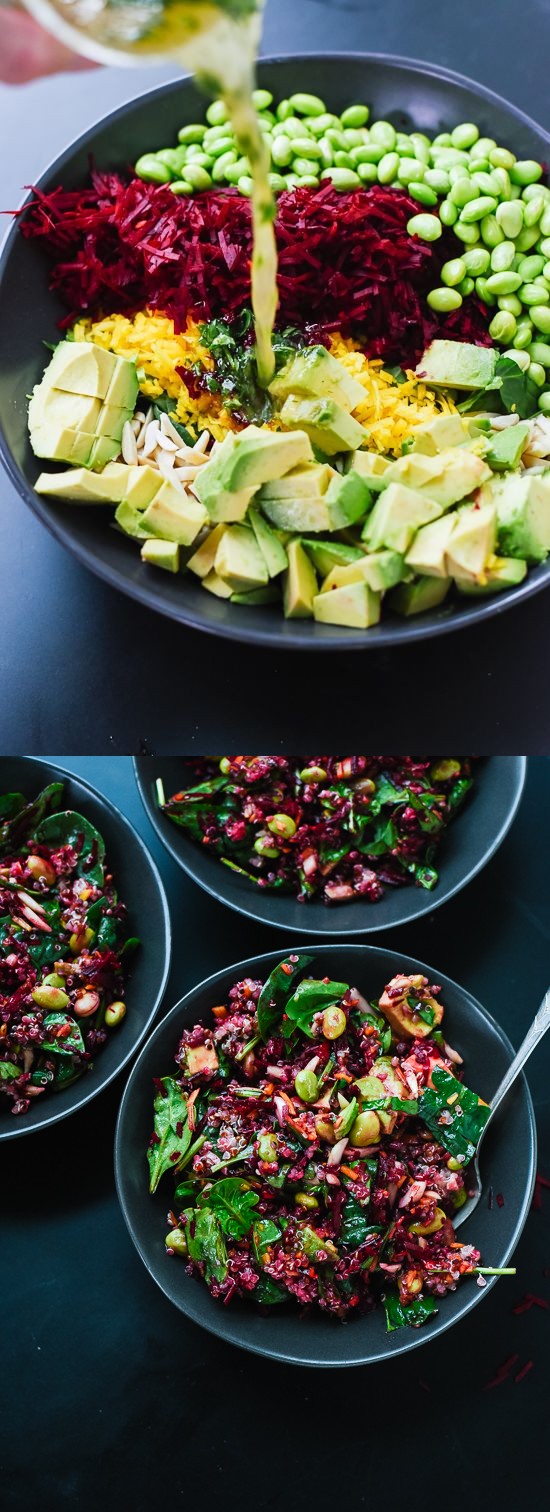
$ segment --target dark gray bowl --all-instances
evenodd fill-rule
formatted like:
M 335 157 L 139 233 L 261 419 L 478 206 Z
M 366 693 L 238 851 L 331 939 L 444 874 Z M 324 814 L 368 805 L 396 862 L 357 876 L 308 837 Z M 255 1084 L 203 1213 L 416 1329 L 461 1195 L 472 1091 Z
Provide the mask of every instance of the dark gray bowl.
M 208 1015 L 211 1006 L 225 999 L 231 984 L 246 976 L 265 978 L 282 954 L 275 952 L 240 962 L 210 977 L 183 997 L 152 1034 L 132 1070 L 122 1100 L 115 1138 L 115 1172 L 119 1200 L 134 1244 L 154 1280 L 178 1309 L 217 1336 L 254 1352 L 295 1364 L 338 1367 L 371 1363 L 413 1350 L 444 1332 L 477 1305 L 495 1283 L 495 1277 L 481 1290 L 473 1278 L 442 1300 L 438 1315 L 422 1328 L 386 1333 L 383 1311 L 342 1324 L 322 1314 L 276 1309 L 266 1317 L 241 1302 L 225 1307 L 211 1297 L 205 1285 L 189 1276 L 180 1261 L 167 1257 L 164 1244 L 169 1185 L 152 1199 L 148 1194 L 146 1151 L 152 1125 L 153 1077 L 170 1074 L 181 1030 Z M 466 1060 L 465 1081 L 489 1101 L 514 1053 L 511 1044 L 495 1020 L 466 990 L 434 968 L 404 955 L 369 946 L 313 946 L 311 950 L 322 973 L 355 984 L 369 998 L 377 994 L 396 971 L 423 972 L 443 987 L 448 1037 Z M 482 1179 L 505 1196 L 505 1205 L 489 1208 L 485 1199 L 461 1230 L 461 1240 L 477 1244 L 486 1266 L 505 1266 L 516 1245 L 529 1212 L 536 1171 L 536 1134 L 533 1106 L 523 1075 L 509 1094 L 505 1108 L 487 1135 L 483 1150 Z
M 526 757 L 486 757 L 479 763 L 474 790 L 443 838 L 440 855 L 440 880 L 432 893 L 413 886 L 387 890 L 382 900 L 374 905 L 362 900 L 331 907 L 316 899 L 302 905 L 294 897 L 261 891 L 197 845 L 178 826 L 159 811 L 155 795 L 155 778 L 162 778 L 167 798 L 183 785 L 184 758 L 134 757 L 135 778 L 147 815 L 158 836 L 171 855 L 196 883 L 224 904 L 256 920 L 291 932 L 346 937 L 352 934 L 366 934 L 408 923 L 440 906 L 462 888 L 487 864 L 506 836 L 521 800 L 526 772 Z
M 126 1066 L 152 1025 L 163 998 L 169 971 L 171 952 L 171 932 L 167 900 L 159 872 L 147 848 L 134 828 L 115 806 L 86 782 L 62 768 L 42 760 L 26 757 L 0 757 L 0 792 L 21 791 L 31 797 L 51 781 L 62 780 L 65 785 L 65 807 L 72 808 L 89 818 L 103 836 L 120 898 L 127 905 L 131 932 L 143 942 L 132 961 L 126 997 L 128 1011 L 123 1023 L 108 1039 L 95 1061 L 92 1069 L 64 1091 L 57 1093 L 44 1093 L 24 1115 L 13 1117 L 4 1098 L 0 1107 L 0 1141 L 35 1132 L 63 1119 L 95 1098 Z
M 49 290 L 47 261 L 37 242 L 25 242 L 15 226 L 5 245 L 0 267 L 0 321 L 5 349 L 10 358 L 0 375 L 0 457 L 22 498 L 78 560 L 123 593 L 184 624 L 238 641 L 315 650 L 354 648 L 366 649 L 409 642 L 453 630 L 503 612 L 550 583 L 550 563 L 535 568 L 518 588 L 483 600 L 452 601 L 410 620 L 386 615 L 381 624 L 366 632 L 301 621 L 285 621 L 278 605 L 256 609 L 229 605 L 205 592 L 194 580 L 149 569 L 141 561 L 135 544 L 108 526 L 106 509 L 69 505 L 38 497 L 33 488 L 40 469 L 30 449 L 26 426 L 27 395 L 43 373 L 45 341 L 56 339 L 56 323 L 64 311 Z M 522 113 L 486 88 L 456 74 L 421 62 L 366 54 L 336 54 L 262 60 L 258 80 L 280 97 L 304 90 L 320 94 L 332 110 L 340 111 L 353 100 L 366 99 L 377 117 L 390 117 L 400 129 L 420 129 L 433 133 L 473 118 L 483 131 L 512 148 L 519 157 L 549 158 L 550 136 Z M 204 113 L 205 102 L 190 78 L 160 87 L 112 112 L 65 151 L 44 173 L 37 186 L 46 191 L 62 182 L 68 188 L 85 183 L 91 153 L 100 167 L 114 169 L 133 163 L 142 152 L 172 142 L 180 126 Z

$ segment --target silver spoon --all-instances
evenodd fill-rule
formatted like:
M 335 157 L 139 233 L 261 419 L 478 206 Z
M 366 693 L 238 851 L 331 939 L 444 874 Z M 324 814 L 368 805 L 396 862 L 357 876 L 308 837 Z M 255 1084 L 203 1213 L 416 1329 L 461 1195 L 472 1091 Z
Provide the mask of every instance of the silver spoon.
M 482 1185 L 479 1167 L 480 1150 L 485 1135 L 498 1108 L 522 1070 L 527 1060 L 550 1026 L 550 987 L 544 997 L 535 1018 L 528 1031 L 518 1051 L 507 1070 L 491 1101 L 489 1117 L 481 1133 L 475 1156 L 468 1174 L 468 1182 L 471 1192 L 466 1202 L 453 1219 L 453 1225 L 456 1230 L 467 1220 L 479 1203 L 482 1193 Z

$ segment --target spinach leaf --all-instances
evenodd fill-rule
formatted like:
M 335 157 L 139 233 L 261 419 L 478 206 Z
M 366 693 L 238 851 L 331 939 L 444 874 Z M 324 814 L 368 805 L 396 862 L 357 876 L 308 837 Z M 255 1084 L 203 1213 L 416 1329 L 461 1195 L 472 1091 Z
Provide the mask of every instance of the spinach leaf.
M 479 390 L 458 405 L 460 413 L 467 413 L 479 407 L 509 413 L 515 412 L 523 420 L 537 413 L 539 389 L 532 379 L 510 358 L 502 356 L 497 359 L 492 380 L 485 388 Z
M 390 1049 L 392 1038 L 392 1030 L 386 1019 L 377 1010 L 373 1010 L 367 1014 L 361 1013 L 360 1018 L 361 1024 L 367 1024 L 376 1029 L 379 1041 L 381 1055 L 386 1055 Z
M 8 1061 L 0 1061 L 0 1080 L 9 1081 L 18 1078 L 22 1073 L 22 1068 Z
M 160 420 L 163 414 L 168 414 L 172 424 L 184 443 L 192 447 L 195 443 L 196 438 L 191 433 L 177 418 L 175 414 L 177 400 L 167 395 L 161 395 L 153 402 L 153 414 L 155 419 Z
M 222 1283 L 227 1273 L 227 1252 L 222 1231 L 215 1213 L 206 1206 L 198 1210 L 187 1210 L 185 1216 L 190 1219 L 185 1230 L 190 1258 L 195 1262 L 203 1265 L 205 1278 L 208 1283 L 213 1279 Z
M 59 1060 L 55 1067 L 54 1076 L 54 1090 L 63 1090 L 69 1085 L 79 1078 L 83 1073 L 83 1069 L 82 1064 L 77 1063 L 74 1056 L 67 1055 Z
M 30 957 L 36 967 L 40 968 L 53 965 L 60 955 L 60 944 L 58 936 L 47 935 L 41 934 L 40 938 L 34 943 L 28 943 L 28 935 L 19 931 L 15 937 L 24 939 Z
M 15 800 L 21 795 L 8 795 L 8 814 L 0 816 L 4 822 L 0 822 L 0 854 L 5 854 L 20 847 L 33 833 L 44 817 L 58 809 L 63 792 L 63 783 L 52 783 L 42 790 L 32 802 L 26 804 L 23 798 L 23 808 L 15 809 Z
M 249 1188 L 249 1184 L 239 1177 L 230 1177 L 218 1181 L 198 1199 L 198 1207 L 208 1206 L 214 1213 L 224 1233 L 231 1238 L 240 1238 L 245 1236 L 252 1226 L 253 1212 L 259 1201 L 258 1194 Z
M 56 1038 L 53 1034 L 51 1039 L 46 1038 L 42 1043 L 42 1049 L 58 1053 L 65 1056 L 84 1052 L 85 1048 L 81 1030 L 79 1024 L 65 1012 L 61 1011 L 48 1013 L 44 1018 L 43 1025 L 46 1031 L 51 1031 L 57 1026 L 70 1024 L 70 1032 L 62 1038 Z
M 154 1101 L 154 1138 L 148 1149 L 147 1154 L 150 1172 L 150 1192 L 154 1193 L 163 1174 L 170 1169 L 177 1169 L 191 1142 L 191 1133 L 187 1118 L 187 1100 L 174 1078 L 167 1077 L 162 1079 L 162 1089 L 157 1092 Z
M 263 987 L 258 1001 L 257 1014 L 259 1032 L 265 1043 L 279 1027 L 291 993 L 298 978 L 312 961 L 312 957 L 307 955 L 290 957 L 278 964 L 271 973 Z
M 74 811 L 67 810 L 49 816 L 35 829 L 35 839 L 54 848 L 70 845 L 77 852 L 78 858 L 76 870 L 79 876 L 83 876 L 99 886 L 104 884 L 104 872 L 105 846 L 102 836 L 88 820 Z
M 368 1209 L 370 1203 L 362 1204 L 350 1194 L 346 1199 L 343 1210 L 341 1227 L 339 1237 L 341 1242 L 346 1248 L 355 1249 L 363 1242 L 368 1233 L 372 1231 L 369 1222 Z
M 277 1224 L 268 1218 L 255 1219 L 253 1227 L 253 1249 L 258 1266 L 263 1267 L 265 1252 L 281 1237 L 281 1231 Z
M 25 798 L 23 794 L 19 793 L 8 793 L 0 797 L 0 820 L 2 823 L 13 818 L 21 812 L 25 805 Z
M 312 1039 L 311 1025 L 314 1014 L 339 1001 L 348 990 L 348 984 L 333 981 L 325 982 L 317 979 L 309 978 L 300 982 L 293 995 L 286 1004 L 286 1013 L 288 1021 L 282 1024 L 282 1033 L 287 1039 L 298 1028 Z
M 435 1299 L 430 1295 L 417 1297 L 405 1304 L 400 1301 L 398 1293 L 394 1291 L 387 1293 L 383 1300 L 386 1315 L 387 1331 L 393 1331 L 401 1327 L 408 1326 L 419 1327 L 430 1317 L 438 1311 Z
M 473 1158 L 480 1136 L 490 1114 L 490 1107 L 479 1099 L 478 1095 L 466 1087 L 444 1068 L 436 1068 L 432 1075 L 433 1088 L 427 1088 L 420 1097 L 418 1107 L 419 1115 L 446 1150 L 466 1164 Z
M 255 1301 L 262 1305 L 277 1305 L 290 1299 L 285 1289 L 280 1286 L 268 1275 L 261 1275 L 252 1295 Z

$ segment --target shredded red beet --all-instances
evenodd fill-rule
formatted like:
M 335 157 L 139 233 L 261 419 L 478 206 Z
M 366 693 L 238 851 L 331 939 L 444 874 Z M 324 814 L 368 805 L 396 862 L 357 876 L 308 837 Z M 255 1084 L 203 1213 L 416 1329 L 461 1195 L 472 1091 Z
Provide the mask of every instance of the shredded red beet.
M 37 194 L 21 225 L 24 236 L 42 238 L 55 259 L 50 286 L 59 292 L 72 313 L 62 324 L 67 325 L 80 313 L 100 314 L 148 307 L 172 316 L 177 330 L 183 329 L 190 313 L 205 319 L 235 316 L 250 300 L 251 217 L 249 200 L 233 188 L 193 197 L 175 197 L 167 186 L 152 186 L 135 177 L 126 184 L 118 175 L 93 171 L 89 188 Z M 484 307 L 475 298 L 442 320 L 429 310 L 424 297 L 437 280 L 440 265 L 451 252 L 448 232 L 435 245 L 407 235 L 407 220 L 419 208 L 405 193 L 378 185 L 342 194 L 328 183 L 317 189 L 302 188 L 283 193 L 278 199 L 276 229 L 279 254 L 279 321 L 311 330 L 317 340 L 337 329 L 363 335 L 366 354 L 405 364 L 415 362 L 436 333 L 485 344 L 489 342 Z

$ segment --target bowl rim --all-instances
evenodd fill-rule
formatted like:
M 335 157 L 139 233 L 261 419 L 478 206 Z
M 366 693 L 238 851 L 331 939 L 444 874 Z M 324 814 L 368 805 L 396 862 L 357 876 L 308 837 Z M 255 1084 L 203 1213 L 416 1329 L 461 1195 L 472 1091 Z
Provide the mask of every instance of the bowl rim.
M 0 1123 L 0 1142 L 36 1134 L 78 1112 L 106 1089 L 127 1066 L 130 1060 L 141 1047 L 153 1024 L 166 992 L 172 957 L 172 933 L 170 912 L 164 884 L 158 867 L 147 845 L 130 819 L 85 778 L 65 767 L 41 757 L 28 755 L 7 758 L 24 763 L 38 761 L 62 779 L 70 779 L 78 783 L 94 798 L 106 807 L 112 820 L 129 830 L 153 876 L 162 909 L 164 940 L 164 964 L 160 983 L 144 1024 L 137 1038 L 125 1052 L 121 1060 L 99 1085 L 94 1085 L 93 1070 L 89 1078 L 90 1087 L 73 1107 L 65 1107 L 61 1104 L 32 1125 L 25 1124 L 24 1118 L 11 1120 L 15 1127 L 4 1128 Z M 80 1080 L 81 1087 L 85 1087 L 87 1082 Z
M 272 626 L 264 627 L 261 614 L 247 624 L 229 616 L 219 624 L 203 619 L 197 590 L 197 608 L 166 601 L 161 583 L 137 578 L 116 564 L 100 559 L 92 548 L 78 538 L 67 541 L 63 518 L 48 510 L 48 504 L 38 496 L 13 456 L 0 418 L 0 459 L 17 493 L 63 547 L 98 578 L 136 602 L 181 625 L 230 642 L 272 648 L 276 640 L 279 651 L 324 652 L 350 650 L 374 650 L 412 644 L 441 635 L 447 635 L 499 615 L 550 586 L 550 564 L 534 567 L 516 588 L 452 607 L 449 615 L 435 621 L 424 616 L 380 623 L 373 636 L 364 631 L 349 632 L 343 627 L 322 627 L 330 632 L 325 636 L 302 636 L 287 622 L 283 640 Z M 438 79 L 445 83 L 472 90 L 479 98 L 499 108 L 535 132 L 550 146 L 550 134 L 526 113 L 493 90 L 466 75 L 423 60 L 390 53 L 330 50 L 267 55 L 259 58 L 259 73 L 271 66 L 303 60 L 308 64 L 321 62 L 328 57 L 343 68 L 350 62 L 394 68 Z M 152 105 L 193 76 L 185 74 L 141 92 L 96 120 L 60 154 L 51 160 L 37 180 L 38 189 L 55 173 L 61 173 L 68 161 L 89 144 L 98 130 L 115 125 L 139 102 Z M 19 215 L 31 202 L 32 189 L 18 207 L 15 221 L 0 250 L 0 291 L 18 231 Z
M 374 921 L 366 925 L 348 926 L 327 931 L 306 921 L 303 925 L 290 924 L 276 918 L 276 909 L 269 913 L 267 902 L 276 903 L 278 895 L 251 891 L 250 902 L 266 897 L 266 912 L 253 911 L 204 880 L 194 865 L 194 856 L 197 849 L 182 831 L 182 836 L 190 858 L 182 858 L 172 837 L 172 827 L 165 836 L 160 813 L 154 808 L 147 794 L 145 781 L 142 775 L 142 762 L 153 758 L 133 756 L 132 762 L 135 781 L 147 817 L 157 836 L 173 860 L 193 882 L 217 902 L 242 916 L 250 916 L 254 921 L 276 929 L 301 935 L 315 935 L 326 943 L 337 943 L 349 936 L 363 937 L 406 926 L 443 906 L 471 883 L 491 860 L 502 844 L 515 819 L 524 794 L 527 774 L 528 756 L 507 757 L 495 755 L 486 759 L 493 761 L 513 760 L 517 766 L 516 789 L 513 802 L 488 848 L 464 877 L 438 896 L 437 892 L 415 896 L 415 889 L 409 888 L 411 909 L 406 918 L 399 920 Z
M 206 1321 L 175 1301 L 143 1249 L 134 1231 L 133 1220 L 126 1198 L 122 1155 L 124 1119 L 143 1068 L 142 1063 L 157 1037 L 166 1030 L 199 991 L 215 986 L 231 972 L 248 971 L 255 966 L 272 965 L 281 957 L 281 951 L 270 951 L 254 956 L 221 969 L 191 987 L 164 1017 L 149 1036 L 131 1070 L 121 1099 L 115 1131 L 114 1148 L 114 1171 L 117 1196 L 130 1237 L 148 1273 L 170 1303 L 194 1324 L 230 1344 L 265 1358 L 286 1364 L 321 1369 L 340 1369 L 385 1363 L 439 1337 L 476 1307 L 500 1279 L 497 1275 L 487 1278 L 485 1287 L 476 1289 L 475 1294 L 465 1293 L 465 1299 L 456 1315 L 436 1325 L 436 1332 L 410 1329 L 411 1339 L 394 1343 L 390 1354 L 327 1361 L 303 1358 L 236 1337 L 236 1328 L 231 1336 L 221 1335 L 216 1326 L 216 1315 Z M 372 956 L 383 953 L 392 957 L 397 964 L 405 964 L 442 981 L 444 986 L 456 990 L 473 1010 L 474 1014 L 488 1024 L 508 1053 L 511 1061 L 516 1052 L 503 1028 L 489 1011 L 464 987 L 452 978 L 402 951 L 387 951 L 382 945 L 318 945 L 314 940 L 310 950 L 319 952 L 363 950 Z M 529 1213 L 535 1185 L 537 1165 L 537 1130 L 532 1096 L 523 1071 L 518 1079 L 528 1116 L 529 1140 L 526 1156 L 527 1181 L 512 1235 L 501 1257 L 501 1265 L 506 1266 L 518 1243 Z M 283 954 L 291 954 L 294 948 L 290 944 Z M 308 948 L 300 941 L 297 952 Z

